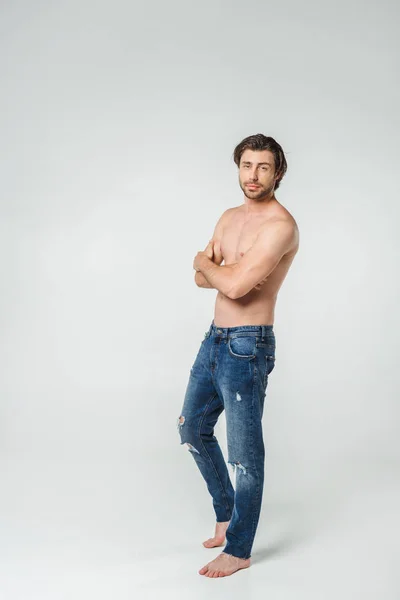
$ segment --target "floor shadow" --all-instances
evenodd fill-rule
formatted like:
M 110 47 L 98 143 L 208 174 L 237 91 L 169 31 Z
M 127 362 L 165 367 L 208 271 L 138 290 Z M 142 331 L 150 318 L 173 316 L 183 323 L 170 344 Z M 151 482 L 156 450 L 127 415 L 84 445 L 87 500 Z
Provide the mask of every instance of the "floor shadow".
M 287 554 L 291 552 L 291 550 L 299 544 L 304 537 L 298 536 L 297 537 L 292 535 L 291 537 L 286 539 L 280 540 L 270 544 L 266 547 L 260 548 L 252 553 L 251 557 L 253 563 L 263 562 L 266 560 L 276 559 Z

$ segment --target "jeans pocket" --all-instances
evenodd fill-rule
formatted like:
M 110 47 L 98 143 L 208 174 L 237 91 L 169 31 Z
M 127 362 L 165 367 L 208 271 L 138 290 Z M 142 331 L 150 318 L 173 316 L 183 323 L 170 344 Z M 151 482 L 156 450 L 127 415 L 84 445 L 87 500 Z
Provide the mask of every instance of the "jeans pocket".
M 256 337 L 251 335 L 238 335 L 236 336 L 229 337 L 228 342 L 228 350 L 231 355 L 236 358 L 249 359 L 255 358 L 256 352 Z

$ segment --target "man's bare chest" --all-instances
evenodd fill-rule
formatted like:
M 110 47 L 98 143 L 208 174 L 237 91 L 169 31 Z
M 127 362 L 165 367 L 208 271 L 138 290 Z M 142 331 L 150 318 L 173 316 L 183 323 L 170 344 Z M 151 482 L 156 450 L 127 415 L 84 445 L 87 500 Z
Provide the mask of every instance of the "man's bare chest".
M 221 240 L 221 250 L 225 264 L 236 262 L 241 258 L 242 254 L 245 254 L 253 244 L 262 228 L 269 227 L 265 218 L 256 218 L 246 221 L 242 219 L 234 219 L 228 224 L 224 228 Z

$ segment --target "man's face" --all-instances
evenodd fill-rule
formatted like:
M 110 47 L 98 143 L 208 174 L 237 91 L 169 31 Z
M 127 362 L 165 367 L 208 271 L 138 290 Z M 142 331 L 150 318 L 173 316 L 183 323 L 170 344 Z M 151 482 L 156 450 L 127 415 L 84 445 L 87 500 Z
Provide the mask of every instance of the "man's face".
M 242 154 L 239 167 L 239 184 L 247 198 L 257 201 L 261 201 L 270 196 L 274 188 L 275 169 L 274 158 L 273 154 L 269 150 L 257 151 L 246 149 Z M 256 184 L 252 188 L 251 184 Z

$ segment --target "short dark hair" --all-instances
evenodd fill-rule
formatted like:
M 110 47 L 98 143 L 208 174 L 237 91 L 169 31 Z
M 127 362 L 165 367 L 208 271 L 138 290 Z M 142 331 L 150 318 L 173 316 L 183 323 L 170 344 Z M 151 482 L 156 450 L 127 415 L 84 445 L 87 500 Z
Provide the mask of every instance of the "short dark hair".
M 274 138 L 266 136 L 260 133 L 246 137 L 236 147 L 233 154 L 233 159 L 236 165 L 239 167 L 241 157 L 245 149 L 249 149 L 258 151 L 267 150 L 271 151 L 274 157 L 275 171 L 279 174 L 276 181 L 274 190 L 278 188 L 283 177 L 287 169 L 287 162 L 282 148 L 278 142 Z

